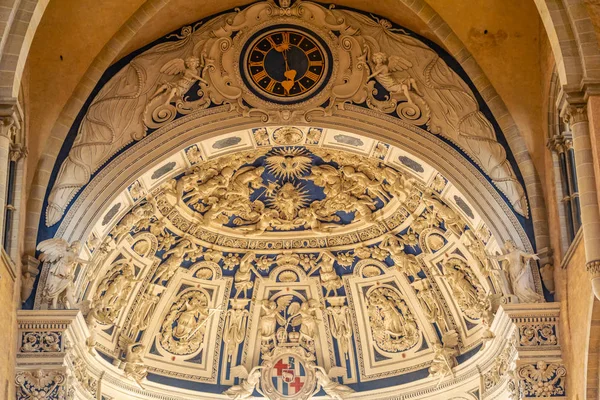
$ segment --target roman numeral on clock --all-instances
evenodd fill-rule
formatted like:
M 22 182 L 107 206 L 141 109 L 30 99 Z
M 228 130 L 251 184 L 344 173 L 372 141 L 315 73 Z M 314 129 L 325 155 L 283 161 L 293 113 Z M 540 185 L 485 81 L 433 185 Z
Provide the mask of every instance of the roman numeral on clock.
M 267 77 L 268 77 L 267 71 L 263 69 L 255 74 L 253 74 L 253 79 L 256 81 L 254 82 L 258 82 Z
M 277 82 L 277 81 L 274 80 L 272 78 L 269 83 L 266 87 L 265 90 L 272 92 Z
M 318 75 L 311 71 L 307 71 L 304 76 L 304 77 L 309 79 L 313 81 L 317 81 L 319 79 L 319 75 Z

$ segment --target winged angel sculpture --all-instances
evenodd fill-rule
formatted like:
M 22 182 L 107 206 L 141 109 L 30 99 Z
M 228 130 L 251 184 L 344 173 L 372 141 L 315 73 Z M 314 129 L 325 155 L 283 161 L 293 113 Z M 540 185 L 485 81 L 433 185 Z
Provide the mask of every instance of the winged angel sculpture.
M 497 140 L 494 128 L 479 109 L 479 105 L 469 86 L 430 48 L 418 39 L 393 29 L 387 20 L 377 20 L 352 11 L 325 8 L 318 4 L 298 0 L 288 9 L 282 10 L 272 1 L 257 2 L 241 10 L 217 16 L 199 27 L 184 27 L 174 40 L 159 44 L 135 57 L 106 83 L 93 100 L 83 118 L 68 157 L 61 166 L 46 208 L 46 224 L 51 227 L 61 219 L 69 203 L 97 170 L 117 152 L 131 142 L 140 140 L 151 130 L 159 127 L 181 115 L 214 104 L 229 104 L 243 115 L 267 117 L 278 110 L 277 105 L 252 103 L 237 76 L 233 42 L 240 40 L 238 32 L 244 32 L 278 15 L 293 22 L 302 22 L 340 33 L 339 47 L 331 49 L 338 53 L 340 74 L 334 76 L 327 110 L 315 103 L 311 112 L 330 113 L 335 107 L 343 108 L 345 103 L 364 104 L 385 113 L 397 112 L 399 117 L 412 124 L 426 127 L 432 133 L 444 136 L 466 152 L 481 168 L 508 199 L 517 213 L 528 217 L 528 207 L 524 190 L 507 160 L 505 148 Z M 386 92 L 384 101 L 373 93 L 377 84 Z M 189 90 L 199 81 L 199 91 Z M 310 111 L 298 110 L 299 115 Z
M 223 14 L 202 25 L 202 30 L 184 26 L 180 34 L 170 35 L 180 39 L 162 43 L 135 57 L 123 68 L 99 91 L 82 119 L 77 135 L 68 157 L 61 166 L 54 186 L 49 196 L 49 203 L 46 213 L 46 224 L 50 227 L 60 220 L 68 204 L 82 186 L 88 183 L 92 174 L 96 171 L 113 155 L 128 144 L 143 139 L 148 130 L 170 121 L 178 114 L 185 114 L 202 107 L 207 107 L 212 103 L 222 104 L 226 99 L 236 99 L 241 93 L 223 83 L 220 93 L 208 95 L 208 84 L 212 88 L 220 86 L 209 78 L 210 60 L 205 55 L 205 50 L 231 39 L 213 33 L 216 29 L 227 25 L 228 14 Z M 193 101 L 186 98 L 186 94 L 197 81 L 201 86 Z
M 258 385 L 260 381 L 262 366 L 257 366 L 248 371 L 243 365 L 239 365 L 231 369 L 231 375 L 241 379 L 240 385 L 235 385 L 226 390 L 224 394 L 235 400 L 243 400 L 252 397 L 254 390 L 257 390 L 260 394 L 264 396 Z
M 75 241 L 71 244 L 61 238 L 53 238 L 40 242 L 36 249 L 41 252 L 38 260 L 42 261 L 48 270 L 48 275 L 42 295 L 45 301 L 50 301 L 52 310 L 58 308 L 59 301 L 63 295 L 65 300 L 61 303 L 67 308 L 76 307 L 76 302 L 73 291 L 73 282 L 75 270 L 78 263 L 86 264 L 88 262 L 78 257 L 82 245 L 79 241 Z
M 336 381 L 335 378 L 342 377 L 346 375 L 346 369 L 342 367 L 332 367 L 328 372 L 323 368 L 319 366 L 313 366 L 318 385 L 313 393 L 313 397 L 320 391 L 321 387 L 325 393 L 333 399 L 338 400 L 343 400 L 350 394 L 354 393 L 354 390 Z
M 502 193 L 506 195 L 516 212 L 526 217 L 528 216 L 528 206 L 525 193 L 506 157 L 506 151 L 498 141 L 493 126 L 479 109 L 479 105 L 470 88 L 439 56 L 436 52 L 416 38 L 396 31 L 386 19 L 374 20 L 367 16 L 347 10 L 333 9 L 331 11 L 338 21 L 343 20 L 347 31 L 358 31 L 357 38 L 364 48 L 362 59 L 372 72 L 367 77 L 368 83 L 367 104 L 371 107 L 387 113 L 397 111 L 399 116 L 409 122 L 419 125 L 426 125 L 430 133 L 442 135 L 463 149 L 489 176 Z M 378 101 L 373 98 L 374 81 L 378 82 L 389 94 L 388 101 Z M 405 97 L 406 101 L 401 102 L 400 96 Z

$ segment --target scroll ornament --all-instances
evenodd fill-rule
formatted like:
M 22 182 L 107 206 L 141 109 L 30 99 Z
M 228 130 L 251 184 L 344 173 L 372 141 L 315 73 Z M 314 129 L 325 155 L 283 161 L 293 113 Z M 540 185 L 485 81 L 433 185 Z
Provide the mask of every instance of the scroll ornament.
M 463 150 L 491 179 L 496 186 L 506 197 L 516 212 L 528 217 L 528 206 L 524 190 L 507 159 L 505 147 L 498 142 L 494 127 L 479 109 L 479 104 L 467 83 L 441 59 L 437 52 L 409 33 L 392 27 L 389 21 L 369 17 L 352 11 L 327 8 L 311 2 L 297 1 L 288 7 L 280 7 L 269 0 L 253 4 L 242 10 L 223 14 L 203 23 L 182 28 L 180 33 L 167 36 L 168 41 L 157 45 L 135 57 L 108 81 L 91 102 L 78 128 L 77 136 L 67 158 L 63 162 L 49 197 L 46 212 L 46 224 L 51 227 L 62 218 L 69 203 L 90 180 L 92 175 L 114 155 L 130 143 L 137 141 L 180 116 L 211 106 L 228 105 L 233 112 L 252 117 L 259 116 L 265 122 L 290 124 L 310 121 L 312 117 L 330 115 L 349 104 L 361 105 L 398 118 L 405 123 L 421 127 L 433 134 L 442 136 Z M 295 24 L 319 32 L 328 31 L 327 40 L 335 61 L 330 80 L 316 96 L 293 107 L 259 99 L 248 90 L 242 80 L 238 59 L 240 50 L 251 33 L 269 23 Z

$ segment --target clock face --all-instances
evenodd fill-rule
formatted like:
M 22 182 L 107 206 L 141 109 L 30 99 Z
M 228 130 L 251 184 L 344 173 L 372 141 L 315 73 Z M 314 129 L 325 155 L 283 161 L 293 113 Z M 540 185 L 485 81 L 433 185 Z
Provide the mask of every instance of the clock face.
M 289 103 L 309 97 L 319 89 L 326 79 L 331 61 L 322 42 L 309 33 L 294 28 L 286 29 L 282 28 L 264 32 L 258 35 L 243 55 L 246 72 L 245 79 L 260 97 L 273 101 Z

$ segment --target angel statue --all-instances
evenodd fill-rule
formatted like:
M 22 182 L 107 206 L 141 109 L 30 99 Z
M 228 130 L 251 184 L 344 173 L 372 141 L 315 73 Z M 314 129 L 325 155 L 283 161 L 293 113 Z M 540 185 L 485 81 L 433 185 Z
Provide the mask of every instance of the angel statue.
M 338 400 L 343 400 L 350 394 L 354 393 L 354 390 L 345 385 L 339 383 L 333 378 L 344 377 L 347 371 L 342 367 L 332 367 L 327 373 L 324 368 L 315 365 L 313 366 L 317 382 L 317 387 L 313 394 L 313 396 L 321 390 L 321 387 L 325 393 L 333 399 Z
M 143 354 L 145 350 L 145 346 L 138 343 L 133 343 L 128 346 L 126 352 L 125 358 L 124 373 L 126 377 L 132 379 L 143 389 L 141 382 L 146 378 L 147 374 L 147 368 L 144 363 Z
M 245 366 L 239 365 L 231 368 L 231 376 L 242 379 L 239 385 L 234 385 L 222 393 L 234 400 L 240 400 L 252 397 L 254 390 L 255 390 L 262 395 L 265 396 L 258 387 L 261 375 L 262 366 L 257 366 L 248 371 Z
M 388 57 L 384 52 L 377 52 L 372 55 L 372 62 L 371 66 L 372 74 L 368 76 L 367 80 L 374 78 L 393 96 L 397 94 L 403 94 L 410 104 L 414 104 L 411 93 L 413 91 L 422 97 L 423 95 L 420 90 L 415 79 L 405 72 L 414 65 L 408 60 L 401 57 L 392 55 Z
M 205 66 L 205 59 L 203 54 L 201 58 L 194 56 L 189 57 L 185 59 L 177 58 L 166 63 L 160 70 L 161 73 L 172 75 L 181 75 L 180 79 L 175 82 L 166 82 L 159 86 L 148 102 L 149 105 L 154 100 L 159 97 L 168 94 L 164 102 L 164 106 L 168 106 L 174 98 L 182 98 L 197 80 L 207 85 L 209 83 L 201 77 L 202 71 Z
M 51 303 L 50 309 L 58 309 L 59 299 L 63 294 L 66 301 L 60 303 L 65 308 L 71 308 L 76 307 L 73 284 L 75 269 L 78 263 L 87 264 L 87 261 L 80 259 L 78 255 L 81 249 L 81 242 L 75 241 L 69 245 L 67 241 L 61 238 L 53 238 L 40 242 L 36 249 L 41 252 L 39 259 L 47 266 L 48 272 L 46 284 L 42 293 L 43 299 Z
M 507 272 L 509 276 L 514 295 L 518 296 L 519 302 L 530 303 L 544 302 L 544 298 L 536 292 L 531 264 L 531 260 L 539 260 L 537 255 L 527 253 L 517 248 L 513 241 L 509 240 L 504 243 L 505 254 L 493 256 L 489 256 L 489 258 L 499 261 Z

